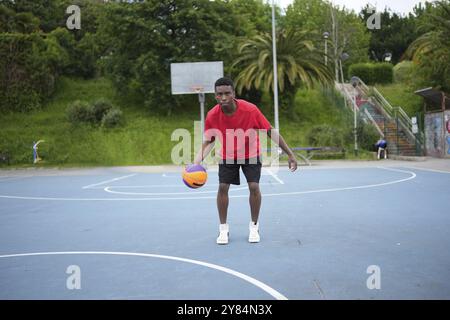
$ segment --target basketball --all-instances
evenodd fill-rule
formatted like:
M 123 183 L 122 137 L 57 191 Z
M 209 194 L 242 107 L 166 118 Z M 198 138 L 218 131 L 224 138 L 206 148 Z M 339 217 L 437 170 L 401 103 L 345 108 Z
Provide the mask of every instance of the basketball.
M 184 169 L 182 175 L 183 182 L 190 188 L 196 189 L 202 186 L 206 183 L 207 179 L 207 174 L 206 170 L 203 166 L 199 165 L 187 165 Z

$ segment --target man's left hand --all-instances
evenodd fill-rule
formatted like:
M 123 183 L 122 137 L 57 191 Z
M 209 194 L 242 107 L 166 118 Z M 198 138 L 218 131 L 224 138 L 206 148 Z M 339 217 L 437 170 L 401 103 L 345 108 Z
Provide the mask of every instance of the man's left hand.
M 288 162 L 290 171 L 293 172 L 297 169 L 297 161 L 295 157 L 295 156 L 292 155 L 288 157 Z

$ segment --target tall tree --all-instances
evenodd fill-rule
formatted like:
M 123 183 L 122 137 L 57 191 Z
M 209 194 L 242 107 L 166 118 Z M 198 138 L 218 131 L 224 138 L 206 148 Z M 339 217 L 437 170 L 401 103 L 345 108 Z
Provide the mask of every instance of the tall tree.
M 301 32 L 290 29 L 288 30 L 280 30 L 277 34 L 277 64 L 278 82 L 280 93 L 281 108 L 288 112 L 289 115 L 295 117 L 294 110 L 294 101 L 296 92 L 301 86 L 310 87 L 316 83 L 329 84 L 332 80 L 332 76 L 329 69 L 324 64 L 322 52 L 317 50 L 309 38 L 309 33 L 305 32 Z M 236 87 L 239 93 L 244 88 L 249 89 L 253 87 L 267 91 L 273 92 L 274 88 L 274 84 L 272 38 L 271 34 L 267 34 L 258 35 L 242 43 L 238 48 L 239 56 L 233 65 L 239 66 L 242 70 L 236 79 Z
M 189 62 L 223 60 L 226 66 L 235 52 L 235 39 L 240 33 L 238 21 L 238 16 L 233 14 L 232 7 L 223 1 L 193 0 L 178 1 L 170 0 L 149 0 L 141 3 L 109 3 L 102 14 L 98 33 L 102 43 L 102 47 L 106 48 L 103 54 L 102 62 L 117 88 L 123 92 L 133 93 L 148 108 L 154 110 L 161 110 L 170 114 L 173 110 L 182 105 L 180 99 L 171 95 L 170 84 L 170 64 L 174 62 Z
M 430 30 L 415 40 L 408 49 L 407 54 L 418 66 L 418 70 L 428 84 L 438 87 L 447 92 L 450 92 L 450 2 L 447 0 L 434 3 L 434 9 L 430 12 L 425 14 L 424 18 L 419 25 L 419 29 Z
M 344 71 L 351 63 L 364 62 L 368 60 L 368 48 L 370 36 L 365 25 L 354 12 L 344 8 L 337 7 L 330 2 L 325 0 L 296 0 L 288 8 L 286 12 L 286 27 L 311 32 L 314 36 L 313 40 L 316 47 L 325 50 L 325 40 L 327 43 L 328 55 L 330 56 L 329 63 L 336 71 L 336 78 L 339 66 L 339 62 L 344 52 L 348 54 L 349 59 L 343 62 Z M 329 35 L 327 41 L 323 35 L 326 31 Z
M 412 13 L 402 16 L 394 12 L 387 8 L 382 12 L 380 14 L 380 29 L 376 29 L 370 30 L 371 35 L 370 44 L 370 55 L 373 60 L 379 61 L 383 61 L 383 57 L 389 52 L 392 56 L 392 63 L 396 64 L 402 57 L 408 47 L 418 35 L 416 31 L 416 24 L 417 18 Z M 360 16 L 364 24 L 373 13 L 368 4 L 366 7 L 361 10 Z

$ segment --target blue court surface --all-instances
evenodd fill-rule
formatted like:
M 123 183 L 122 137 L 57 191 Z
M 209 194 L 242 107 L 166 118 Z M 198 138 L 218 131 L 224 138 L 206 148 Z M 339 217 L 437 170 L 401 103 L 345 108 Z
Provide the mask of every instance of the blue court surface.
M 231 186 L 228 219 L 230 226 L 230 244 L 220 246 L 215 243 L 219 225 L 216 204 L 218 180 L 216 168 L 210 167 L 207 185 L 197 190 L 188 189 L 181 181 L 181 168 L 159 168 L 139 167 L 51 170 L 0 170 L 0 299 L 151 299 L 190 300 L 194 299 L 257 300 L 286 299 L 450 299 L 450 293 L 450 170 L 435 170 L 405 162 L 387 160 L 301 167 L 293 173 L 281 166 L 279 170 L 264 168 L 261 180 L 262 204 L 260 219 L 261 242 L 253 245 L 247 241 L 250 216 L 247 185 L 241 175 L 241 186 Z

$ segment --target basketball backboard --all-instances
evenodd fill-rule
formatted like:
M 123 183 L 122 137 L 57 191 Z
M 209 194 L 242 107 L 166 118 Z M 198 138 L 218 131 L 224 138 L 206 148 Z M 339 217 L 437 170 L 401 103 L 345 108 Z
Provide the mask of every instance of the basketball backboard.
M 187 94 L 210 93 L 214 93 L 214 85 L 215 81 L 223 76 L 223 61 L 216 61 L 214 62 L 205 62 L 183 63 L 171 63 L 171 82 L 172 94 Z

